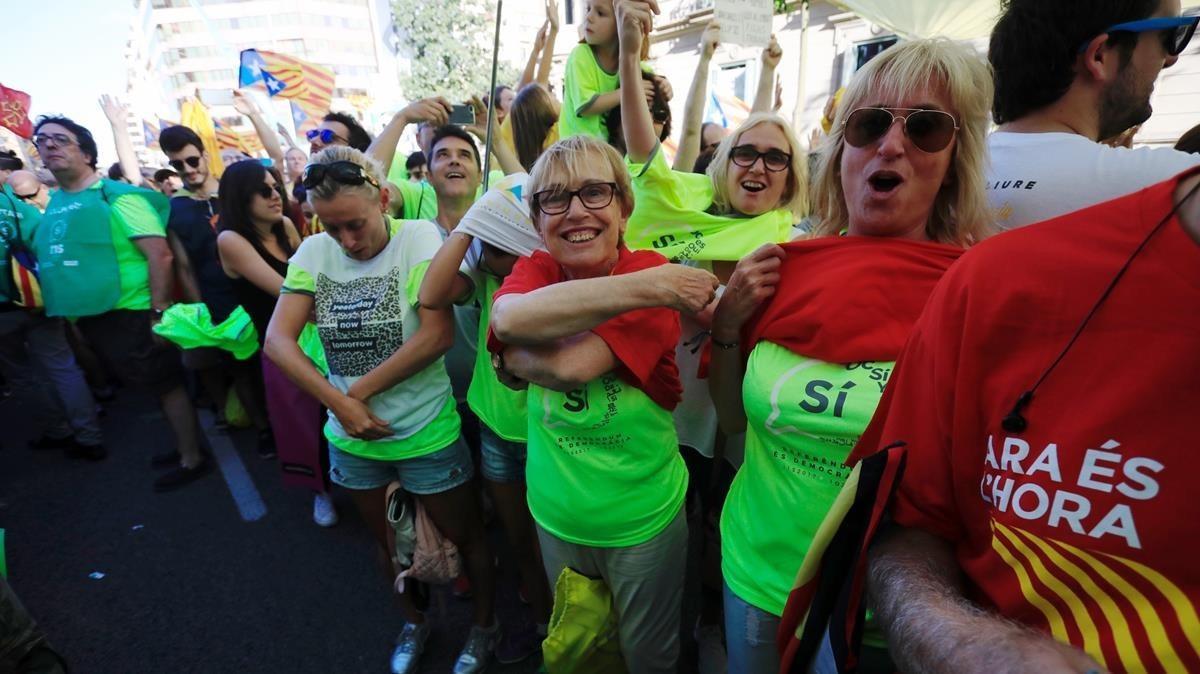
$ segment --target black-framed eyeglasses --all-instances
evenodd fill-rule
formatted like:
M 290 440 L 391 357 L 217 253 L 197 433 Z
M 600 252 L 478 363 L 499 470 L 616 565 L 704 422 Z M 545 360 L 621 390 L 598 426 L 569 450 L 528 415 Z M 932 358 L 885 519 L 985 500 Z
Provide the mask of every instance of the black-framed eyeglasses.
M 577 190 L 545 190 L 534 194 L 531 199 L 531 207 L 546 215 L 558 215 L 566 212 L 570 207 L 571 200 L 577 196 L 583 206 L 590 210 L 598 210 L 606 207 L 611 204 L 617 192 L 617 184 L 612 182 L 598 182 L 585 185 Z
M 792 154 L 776 149 L 770 149 L 765 152 L 761 152 L 751 145 L 739 145 L 731 149 L 730 159 L 734 164 L 746 168 L 752 167 L 761 157 L 766 170 L 773 172 L 780 172 L 789 168 L 792 160 Z
M 336 139 L 349 146 L 349 141 L 343 137 L 339 136 L 330 129 L 326 128 L 320 129 L 312 129 L 306 132 L 306 137 L 310 143 L 319 137 L 322 144 L 330 144 Z
M 35 135 L 32 139 L 36 147 L 45 147 L 51 142 L 57 147 L 64 147 L 78 144 L 78 142 L 65 134 L 44 133 Z
M 344 185 L 358 186 L 367 183 L 380 190 L 380 183 L 368 173 L 365 168 L 358 164 L 348 161 L 336 161 L 328 164 L 310 164 L 306 166 L 303 174 L 302 183 L 305 189 L 312 189 L 323 183 L 327 178 Z
M 902 121 L 905 135 L 922 152 L 935 153 L 947 148 L 959 128 L 955 117 L 946 111 L 923 109 L 863 107 L 850 112 L 843 124 L 843 135 L 847 143 L 856 148 L 864 147 L 877 141 L 888 132 L 897 119 Z M 905 116 L 897 115 L 893 111 L 908 112 Z
M 201 156 L 197 155 L 179 159 L 175 159 L 169 160 L 168 164 L 178 172 L 183 173 L 185 164 L 193 169 L 199 168 L 201 161 Z
M 266 200 L 269 200 L 273 197 L 278 197 L 279 195 L 276 186 L 274 186 L 263 184 L 254 193 Z
M 1194 34 L 1200 20 L 1200 16 L 1179 16 L 1175 17 L 1158 17 L 1116 24 L 1103 30 L 1101 34 L 1124 32 L 1138 33 L 1145 32 L 1161 31 L 1164 48 L 1168 55 L 1177 56 L 1183 52 Z M 1078 51 L 1082 53 L 1091 42 L 1091 38 L 1080 46 Z

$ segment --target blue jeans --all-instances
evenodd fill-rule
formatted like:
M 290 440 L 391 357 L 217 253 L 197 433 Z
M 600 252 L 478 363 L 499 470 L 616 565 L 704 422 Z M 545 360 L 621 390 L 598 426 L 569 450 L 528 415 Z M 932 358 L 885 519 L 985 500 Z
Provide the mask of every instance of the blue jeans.
M 524 482 L 526 478 L 525 473 L 527 454 L 527 445 L 503 439 L 484 424 L 480 423 L 481 471 L 484 477 L 491 482 L 504 483 Z
M 727 674 L 772 674 L 779 671 L 780 663 L 776 642 L 776 637 L 780 624 L 780 618 L 751 605 L 735 595 L 728 585 L 723 584 L 725 632 L 727 649 Z
M 330 443 L 329 448 L 331 481 L 341 487 L 353 490 L 369 490 L 386 486 L 393 481 L 398 481 L 409 494 L 426 495 L 442 493 L 468 482 L 474 476 L 474 469 L 469 450 L 460 436 L 451 445 L 431 453 L 407 459 L 381 460 L 357 456 L 344 451 Z

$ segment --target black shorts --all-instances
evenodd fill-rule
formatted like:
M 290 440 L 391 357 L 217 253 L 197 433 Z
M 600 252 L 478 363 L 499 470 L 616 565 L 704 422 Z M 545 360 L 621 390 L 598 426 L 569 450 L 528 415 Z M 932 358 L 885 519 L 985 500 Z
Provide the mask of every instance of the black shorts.
M 103 314 L 77 319 L 76 326 L 113 375 L 128 385 L 144 387 L 159 395 L 183 385 L 184 379 L 179 350 L 172 344 L 155 337 L 151 330 L 151 312 L 147 310 L 114 310 Z

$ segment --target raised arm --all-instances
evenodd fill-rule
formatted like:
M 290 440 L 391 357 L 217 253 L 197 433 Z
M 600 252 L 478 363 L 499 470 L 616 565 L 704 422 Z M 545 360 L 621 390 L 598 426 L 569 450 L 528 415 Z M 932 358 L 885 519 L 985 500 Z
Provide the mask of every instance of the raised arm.
M 470 235 L 455 230 L 449 236 L 432 259 L 422 282 L 419 294 L 419 302 L 422 307 L 434 309 L 444 309 L 464 300 L 472 290 L 471 282 L 458 272 L 474 238 Z
M 516 90 L 519 91 L 528 84 L 532 83 L 535 79 L 535 74 L 541 58 L 541 53 L 546 43 L 549 27 L 548 21 L 538 29 L 532 48 L 521 76 L 517 84 Z
M 782 248 L 774 244 L 766 244 L 738 262 L 713 315 L 711 328 L 712 354 L 709 370 L 709 390 L 717 412 L 720 428 L 728 435 L 740 433 L 747 427 L 742 395 L 745 361 L 740 343 L 743 327 L 761 304 L 775 293 L 780 278 L 779 269 L 785 254 Z
M 493 142 L 491 148 L 492 154 L 496 159 L 505 175 L 510 175 L 514 173 L 524 172 L 524 168 L 520 163 L 508 143 L 496 142 L 496 134 L 493 132 Z M 478 96 L 473 96 L 469 102 L 475 112 L 476 124 L 464 127 L 468 132 L 476 136 L 485 147 L 487 143 L 487 108 Z M 483 120 L 482 125 L 478 120 Z
M 506 295 L 499 297 L 492 308 L 491 327 L 500 340 L 511 345 L 536 345 L 549 343 L 585 332 L 620 314 L 633 310 L 656 307 L 667 307 L 683 312 L 698 312 L 712 301 L 718 283 L 716 277 L 704 270 L 672 264 L 663 265 L 622 275 L 560 282 L 527 293 Z
M 704 112 L 706 106 L 708 78 L 711 60 L 720 42 L 720 26 L 715 20 L 708 23 L 701 37 L 700 54 L 695 73 L 686 98 L 680 144 L 673 165 L 673 170 L 690 172 L 699 156 L 702 140 L 701 132 Z
M 282 123 L 278 123 L 276 127 L 280 137 L 283 138 L 289 149 L 301 149 L 286 128 Z
M 888 637 L 889 653 L 899 671 L 922 672 L 933 674 L 982 671 L 1009 674 L 1024 672 L 1101 672 L 1105 669 L 1083 652 L 987 612 L 965 599 L 962 586 L 962 577 L 950 543 L 923 531 L 893 525 L 883 531 L 870 551 L 868 590 L 869 602 Z
M 628 158 L 635 163 L 645 162 L 658 143 L 653 127 L 653 122 L 642 84 L 643 80 L 640 58 L 643 42 L 647 39 L 657 7 L 646 0 L 617 0 L 614 4 L 620 45 L 619 50 L 620 98 L 622 126 L 626 144 Z
M 249 119 L 264 148 L 276 167 L 282 171 L 285 165 L 284 152 L 277 137 L 263 117 L 258 107 L 250 96 L 244 92 L 234 89 L 233 94 L 233 106 L 241 114 Z
M 140 186 L 147 184 L 141 173 L 133 145 L 128 132 L 128 118 L 127 107 L 114 97 L 107 95 L 102 95 L 98 101 L 110 123 L 116 150 L 123 175 L 132 184 Z
M 368 149 L 367 154 L 378 161 L 387 172 L 394 158 L 397 145 L 405 128 L 410 124 L 427 121 L 437 126 L 444 125 L 449 119 L 452 105 L 443 97 L 431 97 L 414 102 L 395 114 L 383 131 L 377 136 Z
M 775 71 L 782 57 L 782 50 L 774 34 L 772 35 L 768 45 L 763 51 L 761 57 L 762 65 L 751 113 L 764 112 L 769 112 L 774 109 L 775 93 Z
M 540 62 L 537 73 L 536 82 L 549 89 L 550 73 L 552 66 L 555 46 L 559 28 L 558 6 L 555 0 L 546 0 L 546 16 L 549 29 L 544 43 Z

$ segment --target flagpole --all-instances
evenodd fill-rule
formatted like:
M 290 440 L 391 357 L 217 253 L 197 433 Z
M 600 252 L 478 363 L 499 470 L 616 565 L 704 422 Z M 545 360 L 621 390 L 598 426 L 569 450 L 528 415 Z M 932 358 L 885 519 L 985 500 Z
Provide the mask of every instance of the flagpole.
M 487 130 L 486 135 L 483 173 L 482 180 L 483 192 L 488 189 L 489 177 L 491 162 L 496 100 L 496 86 L 498 62 L 498 50 L 501 27 L 502 10 L 503 0 L 497 0 L 496 20 L 490 83 L 488 94 Z

